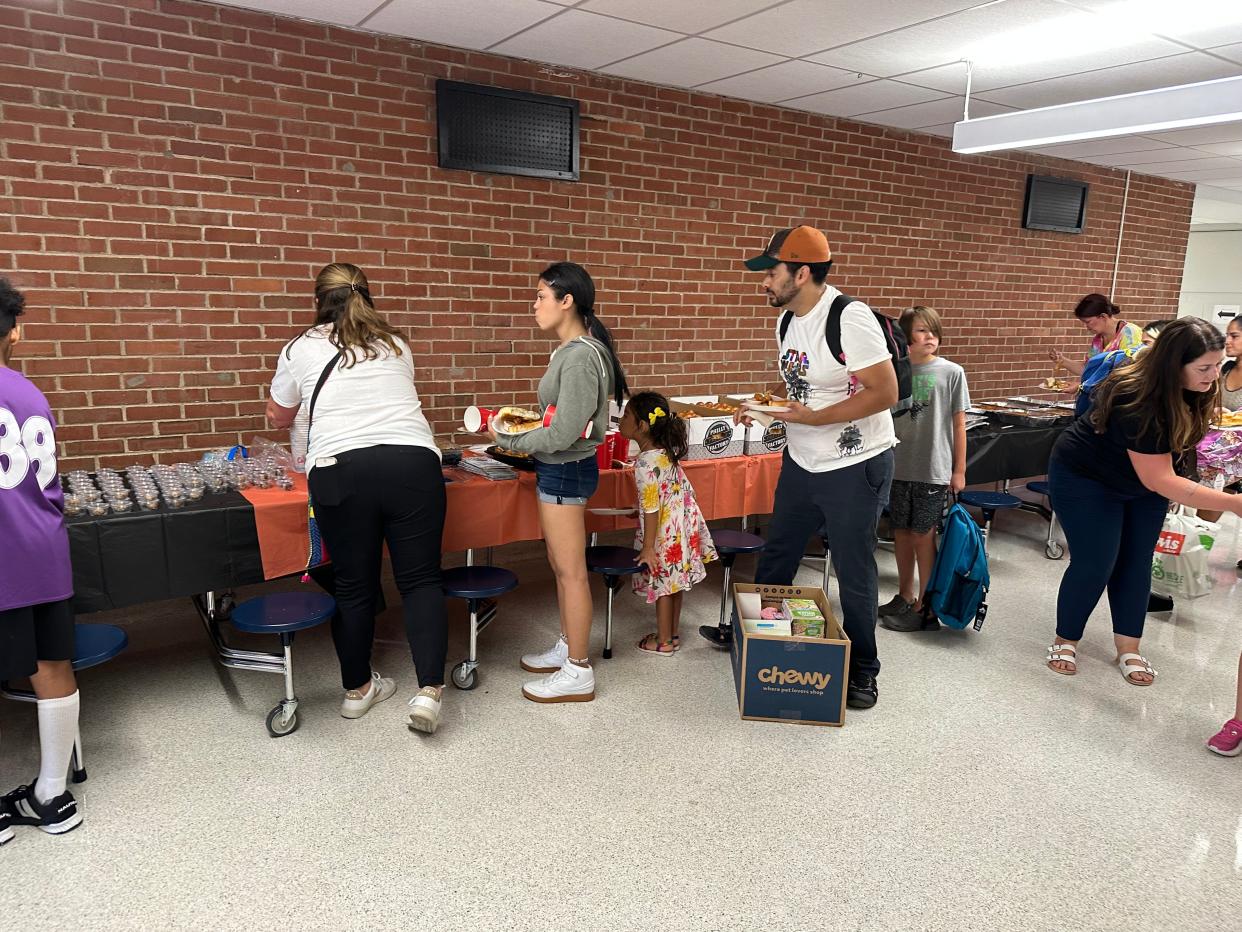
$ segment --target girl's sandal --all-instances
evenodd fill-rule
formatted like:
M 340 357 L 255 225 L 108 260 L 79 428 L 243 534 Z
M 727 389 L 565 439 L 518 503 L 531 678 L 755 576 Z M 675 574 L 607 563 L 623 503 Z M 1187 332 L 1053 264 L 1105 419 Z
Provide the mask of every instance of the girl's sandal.
M 1158 674 L 1150 665 L 1146 658 L 1136 653 L 1124 653 L 1117 658 L 1117 665 L 1125 681 L 1131 685 L 1145 687 L 1151 685 Z M 1133 674 L 1141 673 L 1149 675 L 1152 679 L 1146 682 L 1135 680 L 1131 678 Z
M 651 633 L 643 637 L 637 644 L 639 650 L 649 654 L 666 657 L 672 655 L 676 649 L 672 641 L 659 642 L 658 633 Z
M 1048 649 L 1046 661 L 1050 669 L 1060 674 L 1070 676 L 1076 675 L 1077 671 L 1076 652 L 1076 646 L 1068 643 L 1052 644 Z M 1051 666 L 1056 662 L 1067 663 L 1073 667 L 1069 670 L 1064 670 Z
M 681 640 L 679 635 L 673 635 L 671 643 L 672 643 L 674 652 L 679 651 L 681 644 Z

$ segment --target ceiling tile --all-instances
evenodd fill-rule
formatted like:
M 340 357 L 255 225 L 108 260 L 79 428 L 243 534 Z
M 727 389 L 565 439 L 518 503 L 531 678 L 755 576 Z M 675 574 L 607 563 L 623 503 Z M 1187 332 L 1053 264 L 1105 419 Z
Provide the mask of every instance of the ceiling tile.
M 1242 43 L 1216 47 L 1209 50 L 1212 54 L 1226 58 L 1242 65 Z
M 463 48 L 484 49 L 550 16 L 564 12 L 564 7 L 539 0 L 507 0 L 503 3 L 496 3 L 491 0 L 395 0 L 362 24 L 368 29 Z
M 1123 136 L 1109 138 L 1060 144 L 1052 146 L 1042 147 L 1029 150 L 1037 153 L 1072 159 L 1092 160 L 1100 157 L 1113 156 L 1173 148 L 1172 143 L 1150 138 L 1145 136 Z
M 783 0 L 714 0 L 710 3 L 693 3 L 664 0 L 588 0 L 580 8 L 637 22 L 690 34 L 698 34 L 733 20 L 748 16 L 769 7 L 779 4 Z
M 1081 6 L 1104 14 L 1113 13 L 1119 22 L 1124 22 L 1201 48 L 1242 41 L 1242 6 L 1217 0 L 1182 0 L 1172 5 L 1167 0 L 1074 0 Z
M 1132 168 L 1147 173 L 1175 173 L 1180 174 L 1197 173 L 1220 170 L 1228 170 L 1242 176 L 1242 161 L 1225 157 L 1207 157 L 1207 158 L 1153 162 L 1145 160 L 1138 162 L 1114 163 L 1118 167 Z
M 1122 153 L 1106 156 L 1095 157 L 1110 165 L 1134 166 L 1200 162 L 1217 157 L 1198 149 L 1179 147 L 1173 147 L 1168 149 Z
M 1150 37 L 1139 37 L 1114 47 L 1100 41 L 1087 47 L 1059 40 L 1049 24 L 1060 23 L 1069 36 L 1082 33 L 1099 19 L 1091 14 L 1070 8 L 1054 0 L 1009 0 L 1005 3 L 983 6 L 817 55 L 812 60 L 883 76 L 903 75 L 903 80 L 960 93 L 965 86 L 965 58 L 975 61 L 971 85 L 975 91 L 1054 77 L 1070 73 L 1182 53 L 1186 49 L 1174 43 Z M 1006 47 L 1035 29 L 1042 32 L 1031 36 L 1032 51 L 1028 54 Z
M 772 102 L 806 94 L 819 92 L 852 85 L 870 78 L 860 78 L 853 73 L 801 60 L 790 60 L 783 63 L 699 86 L 699 90 L 745 99 Z
M 1238 73 L 1238 68 L 1199 52 L 1191 52 L 1150 61 L 1140 62 L 1000 89 L 986 91 L 987 99 L 1024 108 L 1032 108 L 1129 93 L 1231 76 Z
M 620 61 L 602 68 L 604 72 L 654 83 L 684 87 L 690 87 L 778 63 L 780 57 L 748 49 L 742 49 L 699 38 L 689 38 L 675 44 Z
M 1186 170 L 1146 167 L 1141 170 L 1146 173 L 1157 174 L 1163 177 L 1193 182 L 1207 182 L 1226 185 L 1242 184 L 1242 161 L 1235 161 L 1235 167 L 1206 170 Z
M 786 101 L 787 105 L 798 109 L 838 116 L 850 116 L 929 101 L 941 96 L 937 92 L 892 81 L 881 80 Z
M 730 24 L 706 33 L 707 37 L 789 56 L 803 56 L 977 5 L 981 0 L 903 0 L 899 3 L 827 3 L 822 0 L 793 0 L 775 9 Z
M 343 3 L 338 0 L 214 0 L 224 5 L 259 11 L 276 15 L 292 16 L 319 22 L 347 25 L 358 25 L 373 11 L 382 5 L 385 0 L 366 0 L 356 3 Z
M 576 10 L 566 11 L 488 49 L 502 54 L 588 69 L 593 69 L 622 57 L 634 55 L 681 39 L 678 33 Z
M 962 118 L 963 103 L 960 95 L 932 101 L 854 115 L 860 120 L 899 128 L 914 129 L 940 124 L 948 120 L 958 120 Z M 982 117 L 1011 112 L 1013 108 L 972 100 L 972 117 Z
M 1208 152 L 1214 155 L 1221 155 L 1238 157 L 1242 157 L 1242 128 L 1240 128 L 1238 134 L 1238 138 L 1231 142 L 1227 142 L 1203 145 L 1198 147 L 1200 151 Z
M 1152 138 L 1172 144 L 1193 147 L 1207 144 L 1228 143 L 1238 139 L 1242 131 L 1242 123 L 1231 123 L 1174 130 L 1166 132 L 1146 134 Z

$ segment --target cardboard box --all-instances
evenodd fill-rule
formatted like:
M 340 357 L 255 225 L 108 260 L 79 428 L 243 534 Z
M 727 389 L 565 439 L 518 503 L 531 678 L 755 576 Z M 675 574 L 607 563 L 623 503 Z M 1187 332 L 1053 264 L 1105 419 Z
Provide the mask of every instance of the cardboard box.
M 689 436 L 689 451 L 686 460 L 713 459 L 744 455 L 747 429 L 744 425 L 733 423 L 731 414 L 704 408 L 692 403 L 672 401 L 673 412 L 694 411 L 698 416 L 685 421 Z
M 784 451 L 787 440 L 785 422 L 774 419 L 766 426 L 756 421 L 748 428 L 744 444 L 744 455 L 762 455 Z M 745 400 L 753 399 L 753 393 L 722 396 L 717 400 L 738 404 Z
M 824 591 L 815 587 L 736 584 L 732 586 L 733 604 L 733 638 L 731 650 L 735 684 L 741 718 L 748 720 L 773 721 L 839 726 L 844 724 L 851 645 L 832 612 Z M 742 621 L 755 617 L 764 599 L 778 605 L 785 598 L 813 599 L 826 619 L 825 637 L 817 638 L 749 633 Z

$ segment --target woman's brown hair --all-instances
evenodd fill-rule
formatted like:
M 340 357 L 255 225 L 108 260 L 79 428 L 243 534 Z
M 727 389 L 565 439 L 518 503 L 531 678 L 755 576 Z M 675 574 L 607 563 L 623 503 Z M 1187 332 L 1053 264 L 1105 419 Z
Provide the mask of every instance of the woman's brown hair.
M 315 289 L 316 315 L 315 325 L 332 324 L 330 341 L 341 350 L 345 368 L 351 367 L 360 359 L 375 359 L 381 354 L 376 344 L 382 344 L 399 357 L 403 351 L 397 341 L 399 334 L 374 308 L 366 275 L 356 266 L 346 263 L 332 263 L 321 270 L 316 278 Z
M 1183 387 L 1183 367 L 1208 353 L 1224 349 L 1224 338 L 1212 324 L 1200 318 L 1186 317 L 1172 322 L 1165 327 L 1150 348 L 1138 356 L 1133 364 L 1116 369 L 1096 388 L 1090 418 L 1096 433 L 1105 434 L 1114 407 L 1120 414 L 1138 412 L 1140 420 L 1138 437 L 1151 436 L 1167 439 L 1175 459 L 1193 449 L 1207 431 L 1212 418 L 1219 406 L 1219 382 L 1213 391 L 1186 393 Z

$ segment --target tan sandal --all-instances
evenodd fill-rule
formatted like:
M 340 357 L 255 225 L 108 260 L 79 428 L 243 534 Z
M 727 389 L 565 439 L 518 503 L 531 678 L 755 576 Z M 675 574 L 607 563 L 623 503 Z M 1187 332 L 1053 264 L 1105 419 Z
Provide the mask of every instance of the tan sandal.
M 1054 644 L 1048 648 L 1046 661 L 1050 669 L 1060 674 L 1070 676 L 1076 675 L 1077 671 L 1076 653 L 1077 653 L 1076 645 L 1066 643 Z M 1055 662 L 1072 664 L 1073 670 L 1062 670 L 1050 665 Z

